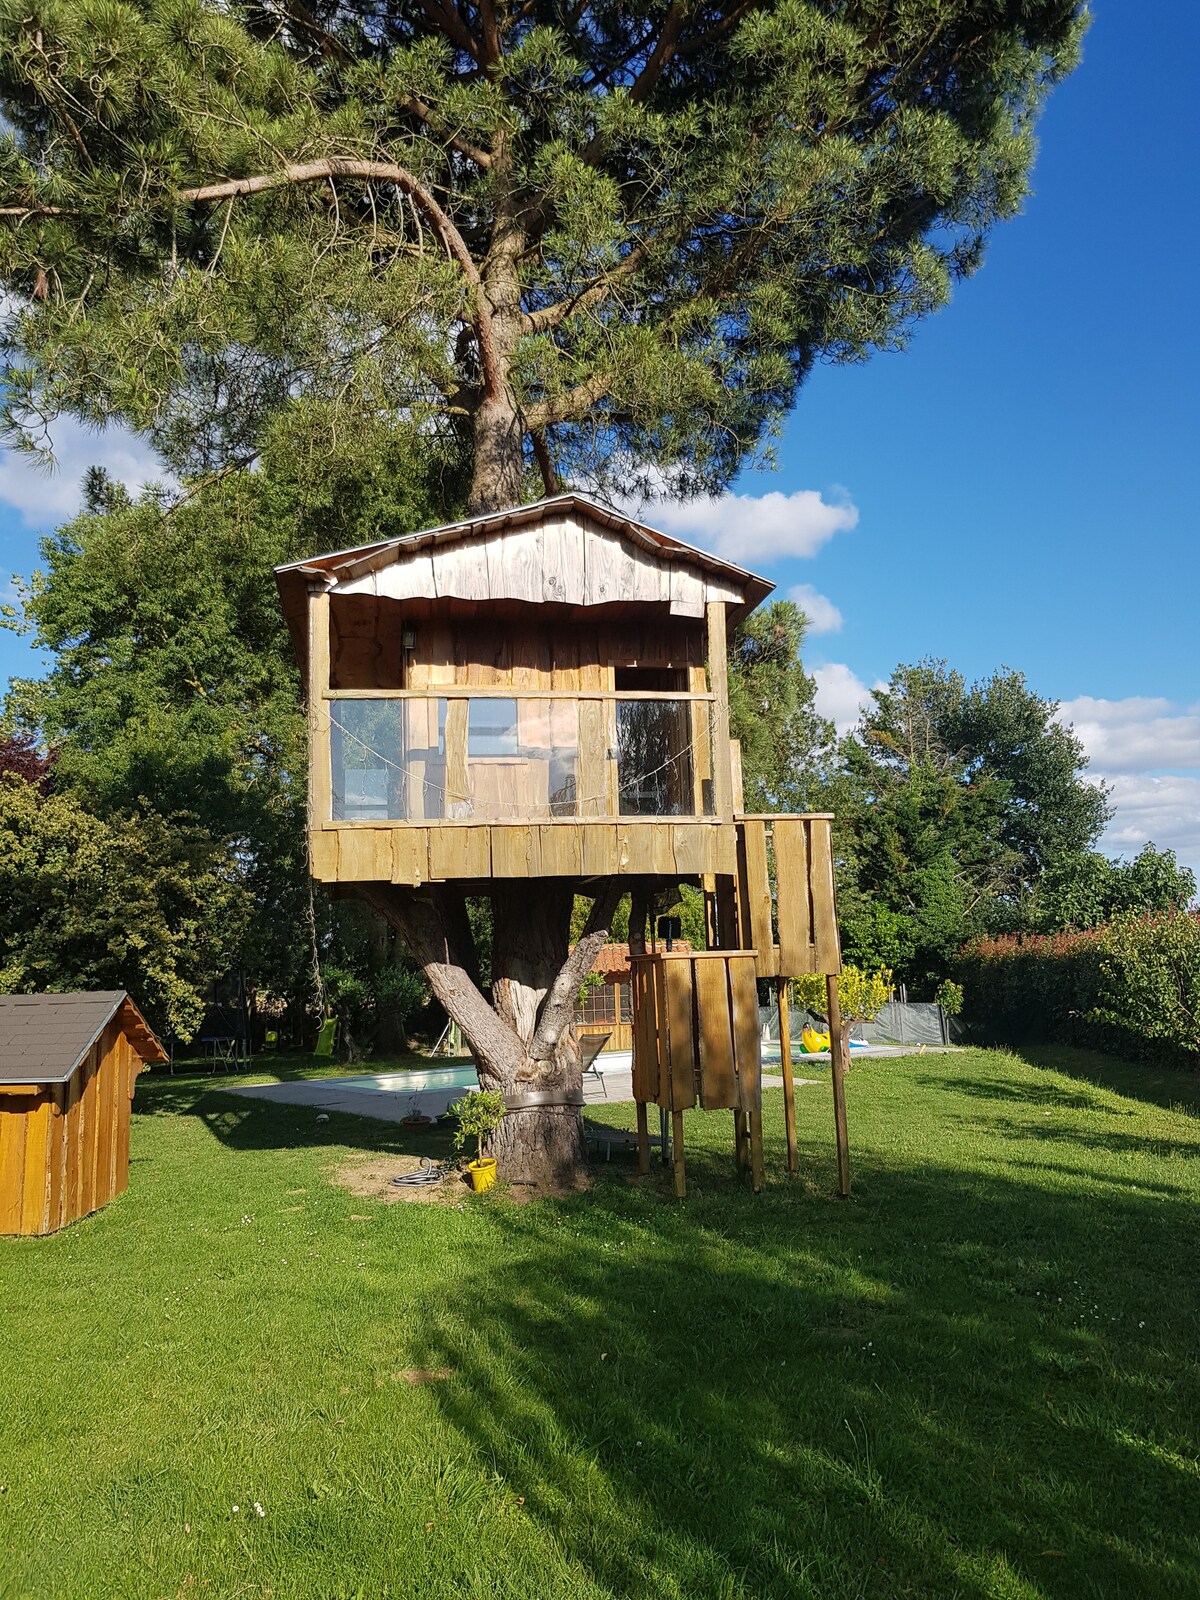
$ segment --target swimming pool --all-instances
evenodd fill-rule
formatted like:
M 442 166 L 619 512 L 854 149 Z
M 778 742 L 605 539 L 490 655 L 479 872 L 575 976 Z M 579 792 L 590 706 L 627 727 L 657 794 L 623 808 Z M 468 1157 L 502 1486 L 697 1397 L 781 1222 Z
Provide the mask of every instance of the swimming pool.
M 392 1092 L 404 1094 L 415 1094 L 427 1091 L 450 1090 L 473 1090 L 479 1087 L 477 1071 L 473 1064 L 459 1067 L 433 1068 L 426 1070 L 413 1070 L 389 1074 L 339 1078 L 329 1081 L 341 1089 Z

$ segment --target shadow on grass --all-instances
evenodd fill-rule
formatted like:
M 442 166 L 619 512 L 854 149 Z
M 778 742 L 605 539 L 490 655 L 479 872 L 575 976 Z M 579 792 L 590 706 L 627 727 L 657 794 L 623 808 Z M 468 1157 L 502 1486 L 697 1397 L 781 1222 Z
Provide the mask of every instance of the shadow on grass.
M 1200 1073 L 1173 1066 L 1156 1067 L 1149 1063 L 1131 1062 L 1065 1046 L 1026 1047 L 1019 1052 L 1023 1059 L 1036 1066 L 1050 1068 L 1093 1086 L 1166 1109 L 1200 1118 Z
M 412 1308 L 412 1323 L 425 1331 L 424 1364 L 456 1373 L 434 1396 L 482 1474 L 504 1481 L 575 1566 L 606 1593 L 650 1600 L 920 1595 L 973 1597 L 1190 1596 L 1200 1593 L 1200 1482 L 1192 1442 L 1200 1417 L 1194 1363 L 1197 1222 L 1194 1205 L 1167 1196 L 1091 1194 L 944 1168 L 867 1169 L 860 1199 L 844 1206 L 777 1180 L 758 1199 L 742 1198 L 726 1183 L 704 1196 L 710 1163 L 697 1151 L 695 1195 L 681 1208 L 620 1184 L 600 1185 L 584 1203 L 487 1208 L 495 1239 L 455 1291 Z
M 441 1161 L 450 1155 L 451 1133 L 443 1127 L 409 1130 L 403 1124 L 306 1105 L 257 1099 L 251 1096 L 228 1093 L 210 1079 L 166 1078 L 138 1079 L 134 1103 L 134 1116 L 186 1116 L 198 1118 L 219 1141 L 235 1150 L 255 1150 L 337 1146 L 396 1155 L 428 1156 Z M 220 1083 L 235 1083 L 235 1079 L 222 1079 Z

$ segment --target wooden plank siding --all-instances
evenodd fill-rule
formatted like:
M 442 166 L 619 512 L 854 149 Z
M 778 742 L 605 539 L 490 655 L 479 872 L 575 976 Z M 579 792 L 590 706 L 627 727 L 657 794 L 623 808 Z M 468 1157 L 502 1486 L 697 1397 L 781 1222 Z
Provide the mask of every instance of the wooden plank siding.
M 101 1208 L 128 1188 L 129 1176 L 131 1105 L 135 1080 L 142 1064 L 118 1017 L 111 1021 L 67 1082 L 41 1085 L 0 1085 L 0 1234 L 45 1235 Z
M 390 882 L 416 885 L 423 882 L 536 876 L 586 878 L 625 874 L 658 877 L 699 877 L 707 873 L 734 873 L 737 843 L 734 825 L 708 821 L 673 822 L 667 819 L 607 821 L 555 820 L 541 822 L 480 824 L 463 821 L 426 824 L 341 823 L 312 831 L 309 836 L 311 871 L 318 882 Z

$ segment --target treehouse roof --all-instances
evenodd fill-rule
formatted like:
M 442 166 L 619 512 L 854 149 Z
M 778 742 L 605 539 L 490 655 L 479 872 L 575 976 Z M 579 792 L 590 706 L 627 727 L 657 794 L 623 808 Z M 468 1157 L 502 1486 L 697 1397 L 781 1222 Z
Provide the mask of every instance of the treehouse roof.
M 336 594 L 370 594 L 399 601 L 414 599 L 488 602 L 507 601 L 574 606 L 658 604 L 674 615 L 701 618 L 708 602 L 725 604 L 730 622 L 738 622 L 772 592 L 772 583 L 580 494 L 571 493 L 351 549 L 320 555 L 277 567 L 276 575 L 288 623 L 302 661 L 307 653 L 306 595 L 314 585 Z

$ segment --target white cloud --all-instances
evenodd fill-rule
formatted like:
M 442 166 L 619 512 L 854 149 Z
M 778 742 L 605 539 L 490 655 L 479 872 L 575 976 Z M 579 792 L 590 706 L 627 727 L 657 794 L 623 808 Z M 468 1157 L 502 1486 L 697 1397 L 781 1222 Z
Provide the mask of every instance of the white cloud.
M 1148 697 L 1130 697 L 1116 701 L 1083 696 L 1062 704 L 1058 720 L 1073 725 L 1095 767 L 1111 772 L 1136 772 L 1200 766 L 1200 706 L 1174 710 L 1170 700 Z
M 861 712 L 870 704 L 874 692 L 862 682 L 848 665 L 841 663 L 830 663 L 816 668 L 812 674 L 817 686 L 814 703 L 818 713 L 834 722 L 840 735 L 847 732 L 858 722 Z
M 1200 868 L 1200 775 L 1103 774 L 1110 782 L 1116 812 L 1100 844 L 1102 850 L 1115 855 L 1132 857 L 1150 840 L 1160 849 L 1172 848 L 1182 864 Z
M 858 523 L 858 510 L 848 499 L 829 502 L 818 491 L 805 489 L 786 494 L 775 490 L 759 496 L 731 493 L 679 502 L 657 500 L 640 508 L 639 514 L 663 531 L 707 549 L 736 564 L 769 563 L 785 559 L 811 557 L 838 532 L 852 530 Z
M 833 633 L 840 631 L 843 624 L 843 615 L 835 604 L 809 584 L 799 584 L 788 588 L 788 598 L 797 604 L 804 612 L 809 622 L 809 632 L 813 635 Z
M 7 449 L 0 452 L 0 500 L 18 510 L 27 526 L 38 529 L 49 529 L 72 517 L 82 504 L 82 479 L 88 467 L 101 464 L 114 477 L 136 491 L 143 483 L 164 476 L 159 459 L 143 442 L 120 427 L 97 432 L 72 418 L 55 421 L 50 430 L 56 464 L 48 470 L 34 458 Z

